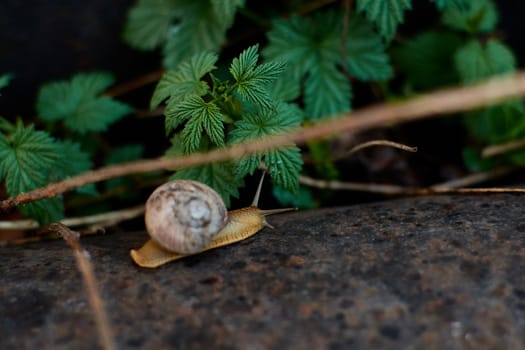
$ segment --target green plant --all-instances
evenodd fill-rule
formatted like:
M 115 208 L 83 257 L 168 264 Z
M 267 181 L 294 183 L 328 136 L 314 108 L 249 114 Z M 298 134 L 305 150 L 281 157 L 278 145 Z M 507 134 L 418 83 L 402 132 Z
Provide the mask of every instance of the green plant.
M 152 109 L 166 99 L 165 119 L 166 133 L 170 136 L 177 128 L 182 129 L 172 137 L 172 147 L 167 151 L 169 155 L 187 154 L 197 151 L 205 151 L 213 147 L 221 147 L 228 143 L 236 143 L 288 130 L 299 126 L 302 121 L 302 111 L 295 105 L 286 102 L 271 94 L 275 81 L 283 71 L 283 64 L 279 62 L 270 62 L 258 65 L 258 46 L 252 46 L 241 53 L 229 66 L 230 80 L 220 79 L 212 73 L 216 68 L 217 56 L 206 52 L 200 53 L 181 63 L 176 69 L 168 71 L 159 82 L 152 97 Z M 251 156 L 234 163 L 226 163 L 212 164 L 196 168 L 183 169 L 176 172 L 172 178 L 191 178 L 208 184 L 217 190 L 228 204 L 231 195 L 236 196 L 245 174 L 252 174 L 264 159 L 272 178 L 277 185 L 293 191 L 297 190 L 298 184 L 297 180 L 302 164 L 299 148 L 291 146 L 283 149 L 274 150 Z
M 471 84 L 495 75 L 513 73 L 516 69 L 516 58 L 496 32 L 499 18 L 494 0 L 428 0 L 439 18 L 415 32 L 402 27 L 406 18 L 412 15 L 413 0 L 363 0 L 334 2 L 327 5 L 298 1 L 273 6 L 269 13 L 255 12 L 253 3 L 240 0 L 139 0 L 129 11 L 124 30 L 124 40 L 133 47 L 142 50 L 160 50 L 165 73 L 157 85 L 151 99 L 150 108 L 162 108 L 165 116 L 165 134 L 171 144 L 165 155 L 170 156 L 193 154 L 283 132 L 349 111 L 356 105 L 355 96 L 364 90 L 376 100 L 396 101 L 444 86 Z M 137 145 L 110 145 L 111 150 L 101 150 L 92 139 L 105 137 L 100 133 L 132 112 L 133 108 L 105 95 L 104 91 L 114 82 L 108 73 L 76 74 L 70 81 L 51 82 L 42 87 L 37 100 L 37 127 L 3 120 L 0 124 L 0 174 L 10 196 L 91 169 L 94 158 L 101 165 L 142 158 L 144 140 L 137 140 Z M 311 190 L 299 185 L 299 173 L 313 172 L 326 179 L 337 179 L 341 168 L 333 158 L 329 142 L 310 142 L 302 151 L 295 145 L 260 153 L 233 162 L 209 164 L 175 171 L 172 178 L 188 178 L 207 183 L 217 190 L 227 203 L 238 194 L 246 176 L 265 164 L 275 185 L 273 193 L 282 202 L 302 206 L 316 206 Z M 525 164 L 525 152 L 518 151 L 488 161 L 481 158 L 481 149 L 487 145 L 525 138 L 525 107 L 521 99 L 465 113 L 462 123 L 453 127 L 465 127 L 472 140 L 464 150 L 465 164 L 472 169 L 485 169 L 504 163 Z M 43 222 L 53 221 L 63 215 L 62 199 L 47 199 L 22 208 L 22 212 Z M 120 186 L 133 186 L 130 182 L 115 179 L 106 183 L 105 191 Z M 251 40 L 250 46 L 239 54 L 230 44 Z M 304 170 L 301 152 L 307 152 L 313 164 Z M 0 76 L 0 88 L 6 88 L 11 76 Z M 78 191 L 94 194 L 101 189 L 91 186 Z M 254 36 L 244 36 L 247 19 Z
M 42 86 L 37 97 L 37 117 L 44 122 L 44 127 L 49 130 L 60 130 L 62 135 L 61 139 L 53 137 L 50 132 L 36 129 L 34 124 L 25 125 L 20 118 L 15 124 L 2 118 L 0 124 L 0 180 L 5 181 L 5 186 L 8 194 L 13 196 L 89 170 L 94 166 L 91 159 L 97 151 L 96 143 L 84 144 L 90 138 L 81 138 L 97 131 L 103 131 L 111 124 L 132 111 L 131 107 L 108 97 L 101 96 L 102 92 L 114 82 L 113 75 L 106 73 L 76 74 L 70 81 L 56 81 Z M 64 206 L 61 196 L 23 205 L 20 209 L 24 214 L 37 220 L 41 223 L 49 223 L 61 219 L 64 214 Z M 90 194 L 98 194 L 94 186 L 85 186 L 78 189 L 77 193 Z

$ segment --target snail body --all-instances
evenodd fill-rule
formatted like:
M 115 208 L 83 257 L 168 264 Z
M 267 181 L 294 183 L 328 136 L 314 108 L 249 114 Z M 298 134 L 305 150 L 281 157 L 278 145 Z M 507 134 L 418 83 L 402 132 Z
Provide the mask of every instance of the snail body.
M 220 196 L 210 187 L 199 182 L 187 180 L 177 180 L 166 183 L 160 186 L 151 194 L 146 203 L 146 212 L 145 216 L 146 228 L 151 238 L 144 246 L 136 250 L 131 250 L 130 254 L 135 263 L 139 266 L 153 268 L 184 257 L 238 242 L 252 236 L 266 226 L 271 227 L 266 221 L 265 216 L 297 209 L 289 208 L 266 210 L 261 210 L 257 206 L 264 176 L 263 174 L 251 206 L 228 212 Z

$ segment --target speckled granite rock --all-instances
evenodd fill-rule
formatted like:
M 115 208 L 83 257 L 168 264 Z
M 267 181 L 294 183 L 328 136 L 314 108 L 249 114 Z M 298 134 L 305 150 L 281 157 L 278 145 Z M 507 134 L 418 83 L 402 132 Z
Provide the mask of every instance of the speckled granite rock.
M 155 270 L 140 269 L 132 264 L 127 250 L 141 245 L 146 238 L 143 232 L 120 233 L 82 239 L 82 245 L 90 252 L 118 345 L 122 349 L 144 348 L 225 349 L 523 349 L 525 345 L 525 204 L 523 197 L 508 195 L 432 197 L 406 199 L 342 208 L 296 213 L 271 218 L 276 230 L 265 230 L 247 241 L 186 259 Z M 0 348 L 51 348 L 92 349 L 99 344 L 89 304 L 72 253 L 63 241 L 0 248 Z

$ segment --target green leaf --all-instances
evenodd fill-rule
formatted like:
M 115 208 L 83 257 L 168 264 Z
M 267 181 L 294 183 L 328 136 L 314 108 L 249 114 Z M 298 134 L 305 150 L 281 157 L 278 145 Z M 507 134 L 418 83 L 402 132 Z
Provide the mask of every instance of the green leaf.
M 351 89 L 346 76 L 340 69 L 344 55 L 349 73 L 361 80 L 383 80 L 389 78 L 392 74 L 385 48 L 379 36 L 372 31 L 370 25 L 356 17 L 349 19 L 346 47 L 346 55 L 342 54 L 342 46 L 341 38 L 343 15 L 334 11 L 322 12 L 310 18 L 302 18 L 294 15 L 288 20 L 276 20 L 267 35 L 269 42 L 263 53 L 267 60 L 286 62 L 287 66 L 282 78 L 287 83 L 275 87 L 272 96 L 278 96 L 282 92 L 287 100 L 296 97 L 298 92 L 304 89 L 305 93 L 305 105 L 311 106 L 307 111 L 307 119 L 315 119 L 326 115 L 322 113 L 335 114 L 349 110 L 351 106 Z M 326 87 L 330 88 L 329 93 L 319 90 Z M 322 97 L 314 96 L 321 93 Z
M 525 136 L 525 107 L 521 101 L 511 101 L 505 103 L 469 112 L 465 118 L 465 122 L 471 134 L 480 140 L 493 144 L 508 141 Z
M 451 28 L 472 33 L 477 33 L 488 32 L 494 30 L 498 21 L 498 14 L 494 2 L 490 0 L 470 0 L 467 7 L 451 6 L 443 13 L 443 23 Z
M 299 148 L 295 146 L 284 148 L 267 152 L 265 156 L 265 161 L 268 168 L 268 172 L 275 184 L 285 189 L 295 192 L 298 190 L 299 183 L 298 181 L 303 162 L 301 158 L 301 152 Z
M 395 62 L 401 72 L 415 89 L 428 90 L 441 86 L 453 84 L 458 81 L 458 73 L 453 69 L 450 68 L 454 66 L 454 54 L 462 43 L 462 39 L 454 33 L 435 31 L 423 32 L 394 49 L 392 55 Z
M 182 133 L 182 136 L 185 153 L 191 153 L 195 151 L 199 148 L 203 130 L 209 136 L 211 141 L 219 146 L 224 144 L 224 135 L 223 116 L 218 106 L 213 102 L 206 102 L 199 96 L 193 95 L 172 107 L 168 104 L 166 111 L 167 124 L 171 125 L 170 131 L 183 122 L 187 120 Z
M 473 172 L 487 171 L 493 169 L 497 166 L 497 162 L 493 159 L 489 158 L 482 158 L 479 150 L 472 147 L 466 147 L 462 153 L 464 163 L 469 170 Z
M 257 66 L 257 62 L 259 57 L 258 52 L 258 45 L 254 45 L 242 52 L 239 57 L 234 59 L 230 67 L 230 71 L 236 82 L 236 91 L 241 98 L 264 108 L 272 108 L 273 103 L 268 91 L 268 85 L 274 82 L 284 70 L 284 64 L 281 62 L 270 62 Z
M 46 185 L 49 181 L 50 172 L 57 163 L 61 156 L 61 149 L 47 133 L 40 131 L 35 131 L 33 125 L 25 128 L 20 123 L 11 135 L 0 134 L 0 180 L 5 180 L 6 191 L 12 196 Z M 25 205 L 20 208 L 22 212 L 36 219 L 41 223 L 47 223 L 60 219 L 64 213 L 60 198 L 43 200 Z
M 516 61 L 512 52 L 506 45 L 494 39 L 489 39 L 484 46 L 478 40 L 472 40 L 458 50 L 455 56 L 455 65 L 463 82 L 470 83 L 479 81 L 495 75 L 510 73 L 515 71 Z
M 271 110 L 263 109 L 254 109 L 243 114 L 242 119 L 234 123 L 235 129 L 230 132 L 231 143 L 238 143 L 247 141 L 253 139 L 291 130 L 300 126 L 303 119 L 301 110 L 295 105 L 282 102 L 278 102 L 275 109 Z
M 346 57 L 349 73 L 359 79 L 364 81 L 375 80 L 377 81 L 389 79 L 393 73 L 392 69 L 389 63 L 389 58 L 385 50 L 385 46 L 382 42 L 380 37 L 373 31 L 369 24 L 357 17 L 352 17 L 348 22 L 347 53 Z
M 350 110 L 350 103 L 352 96 L 351 84 L 333 65 L 321 64 L 312 69 L 306 80 L 304 95 L 305 111 L 308 119 L 317 119 L 321 117 L 334 116 L 339 113 Z
M 112 124 L 126 115 L 132 112 L 132 108 L 126 104 L 120 102 L 107 97 L 101 97 L 83 102 L 78 107 L 74 114 L 65 119 L 65 125 L 71 129 L 80 133 L 84 133 L 88 131 L 104 131 Z
M 213 188 L 223 199 L 228 208 L 230 205 L 231 197 L 238 198 L 239 194 L 238 189 L 245 184 L 244 183 L 241 178 L 234 175 L 233 171 L 233 167 L 231 163 L 214 163 L 201 166 L 181 169 L 175 172 L 175 174 L 169 179 L 188 179 L 198 181 L 206 184 Z
M 224 19 L 231 24 L 235 16 L 237 9 L 245 6 L 245 0 L 211 0 L 211 4 L 216 16 Z
M 93 164 L 90 158 L 90 154 L 82 150 L 80 144 L 70 141 L 57 142 L 57 145 L 60 149 L 60 159 L 52 170 L 50 176 L 50 181 L 58 181 L 68 177 L 77 175 L 84 172 L 91 170 Z M 98 193 L 94 184 L 90 184 L 76 189 L 77 192 L 87 194 L 94 195 Z
M 281 132 L 285 132 L 299 126 L 302 121 L 302 114 L 299 108 L 295 105 L 279 102 L 274 110 L 259 109 L 246 113 L 243 118 L 234 124 L 235 128 L 231 133 L 231 143 L 236 143 L 245 142 L 255 138 L 263 137 Z M 244 158 L 237 162 L 235 172 L 239 176 L 241 177 L 247 174 L 252 174 L 258 168 L 263 157 L 264 157 L 273 179 L 277 183 L 283 187 L 293 190 L 297 190 L 299 172 L 302 165 L 302 161 L 300 157 L 300 150 L 294 146 L 277 150 L 258 153 Z
M 388 40 L 392 39 L 397 30 L 397 26 L 401 23 L 403 23 L 405 10 L 411 9 L 411 0 L 357 0 L 357 10 L 360 12 L 365 12 L 367 17 L 371 22 L 375 23 L 383 37 Z
M 0 75 L 0 89 L 4 88 L 9 85 L 10 81 L 12 80 L 13 76 L 12 74 L 2 74 L 4 75 Z
M 62 81 L 52 82 L 45 85 L 40 89 L 37 100 L 37 110 L 39 118 L 46 121 L 53 121 L 64 120 L 66 126 L 72 130 L 82 134 L 89 131 L 101 131 L 106 130 L 108 126 L 132 111 L 132 108 L 125 104 L 112 99 L 108 97 L 98 97 L 102 92 L 113 83 L 114 78 L 110 74 L 102 73 L 93 73 L 89 74 L 79 74 L 73 77 L 71 81 Z
M 175 10 L 177 5 L 177 1 L 171 0 L 139 0 L 130 10 L 127 17 L 124 29 L 124 39 L 129 45 L 137 49 L 144 50 L 151 50 L 161 45 L 166 38 L 169 29 L 173 24 L 175 17 Z
M 278 186 L 273 186 L 272 192 L 274 196 L 283 207 L 296 207 L 302 209 L 312 209 L 318 206 L 309 188 L 299 187 L 299 190 L 296 192 L 292 192 L 288 190 L 282 188 Z
M 165 73 L 157 85 L 153 94 L 150 107 L 155 108 L 164 100 L 171 97 L 175 100 L 182 100 L 187 96 L 191 94 L 202 96 L 209 90 L 209 85 L 205 82 L 201 80 L 203 76 L 216 68 L 215 64 L 218 58 L 215 54 L 208 52 L 202 52 L 193 56 L 189 59 L 179 64 L 176 68 Z
M 341 37 L 342 15 L 331 11 L 329 12 L 319 13 L 311 18 L 304 18 L 294 15 L 288 20 L 279 19 L 274 21 L 272 29 L 266 34 L 270 44 L 262 51 L 265 59 L 274 61 L 285 62 L 290 71 L 289 78 L 294 79 L 298 85 L 301 78 L 320 62 L 337 64 L 341 62 Z
M 296 82 L 299 80 L 293 77 L 293 70 L 287 67 L 282 73 L 280 78 L 275 81 L 274 83 L 269 86 L 269 94 L 270 98 L 274 100 L 285 101 L 292 101 L 299 97 L 301 93 L 300 88 L 300 84 Z
M 171 28 L 167 34 L 167 39 L 164 48 L 164 66 L 170 68 L 176 67 L 182 61 L 201 51 L 217 51 L 224 42 L 226 31 L 232 24 L 237 8 L 244 5 L 244 1 L 185 0 L 183 1 L 179 0 L 177 4 L 176 15 L 178 23 Z
M 80 73 L 73 76 L 70 87 L 73 89 L 78 90 L 76 93 L 84 98 L 94 97 L 100 94 L 109 87 L 114 84 L 115 79 L 113 75 L 109 73 L 103 72 L 95 72 L 91 73 Z

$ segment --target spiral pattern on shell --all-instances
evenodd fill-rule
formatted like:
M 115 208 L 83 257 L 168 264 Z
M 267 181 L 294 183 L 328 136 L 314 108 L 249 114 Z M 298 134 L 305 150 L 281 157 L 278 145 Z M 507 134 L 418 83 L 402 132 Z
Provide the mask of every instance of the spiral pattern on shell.
M 215 235 L 227 224 L 227 210 L 220 196 L 213 189 L 206 185 L 198 182 L 187 180 L 178 180 L 166 183 L 160 186 L 151 194 L 146 203 L 146 212 L 145 221 L 147 230 L 152 239 L 162 247 L 170 251 L 185 254 L 192 254 L 200 251 L 210 243 Z

